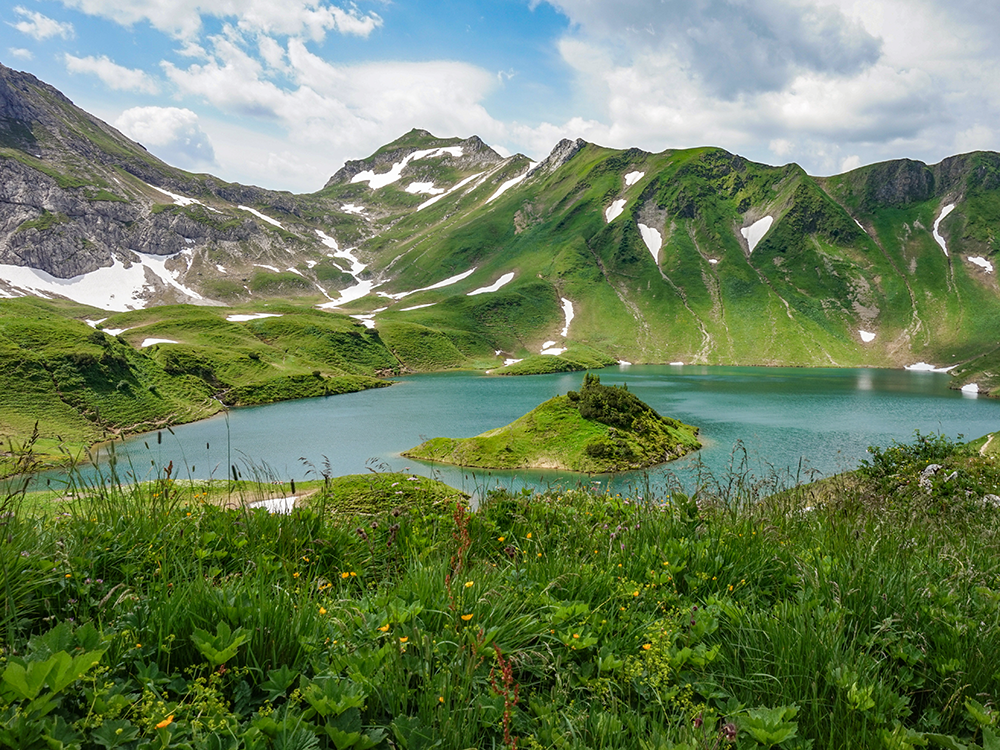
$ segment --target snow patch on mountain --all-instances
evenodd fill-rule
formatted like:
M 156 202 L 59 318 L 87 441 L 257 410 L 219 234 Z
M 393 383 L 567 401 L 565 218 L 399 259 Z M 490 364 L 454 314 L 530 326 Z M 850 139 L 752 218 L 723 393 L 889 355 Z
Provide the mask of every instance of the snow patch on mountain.
M 904 366 L 904 369 L 910 371 L 918 371 L 940 373 L 946 373 L 958 365 L 941 368 L 936 367 L 930 364 L 922 362 L 919 362 L 915 364 Z
M 153 345 L 158 344 L 166 343 L 175 344 L 179 342 L 171 339 L 159 338 L 146 338 L 140 343 L 140 348 L 146 348 Z
M 970 383 L 962 386 L 961 391 L 967 394 L 978 394 L 980 391 L 978 384 L 974 383 Z
M 413 182 L 405 188 L 406 193 L 417 194 L 437 195 L 445 193 L 445 189 L 435 187 L 433 182 Z
M 507 190 L 523 181 L 538 165 L 536 162 L 531 162 L 527 171 L 520 175 L 506 181 L 487 199 L 486 204 L 501 196 Z
M 658 263 L 658 253 L 662 246 L 662 236 L 658 230 L 639 222 L 638 227 L 643 240 L 651 254 L 655 263 Z
M 741 228 L 740 231 L 748 243 L 750 254 L 754 249 L 770 228 L 773 222 L 773 217 L 769 216 L 765 216 L 748 227 Z
M 350 214 L 359 215 L 363 215 L 366 209 L 362 206 L 360 206 L 353 204 L 345 204 L 341 206 L 341 210 L 346 213 Z
M 6 284 L 5 294 L 13 297 L 31 295 L 49 298 L 55 294 L 80 303 L 112 311 L 122 311 L 145 308 L 146 302 L 142 297 L 154 284 L 152 277 L 178 290 L 190 300 L 203 300 L 201 295 L 179 283 L 172 272 L 166 269 L 166 262 L 177 255 L 161 256 L 150 255 L 135 252 L 135 261 L 128 268 L 116 257 L 112 266 L 66 279 L 55 277 L 41 270 L 23 266 L 0 264 L 0 277 Z
M 410 295 L 420 292 L 437 289 L 452 285 L 466 278 L 476 271 L 476 267 L 467 271 L 448 278 L 429 286 L 410 291 L 392 294 L 388 293 L 380 292 L 378 294 L 389 299 L 398 300 Z
M 508 272 L 499 277 L 493 284 L 469 292 L 466 296 L 475 296 L 481 294 L 495 292 L 511 281 L 514 277 L 514 272 Z
M 611 205 L 606 208 L 605 213 L 606 222 L 610 224 L 613 220 L 623 213 L 626 203 L 626 199 L 618 199 L 613 201 Z
M 248 314 L 232 314 L 227 316 L 226 320 L 230 322 L 242 322 L 272 317 L 281 317 L 283 314 L 265 313 L 252 313 Z
M 932 234 L 935 240 L 940 246 L 947 257 L 949 254 L 947 247 L 946 241 L 939 232 L 940 223 L 956 208 L 955 204 L 949 204 L 943 207 L 933 226 Z
M 991 273 L 995 270 L 993 264 L 985 258 L 978 256 L 967 256 L 967 258 L 970 262 L 979 266 L 986 270 L 987 273 Z
M 337 299 L 317 306 L 322 309 L 337 307 L 367 296 L 378 284 L 371 280 L 360 280 L 360 275 L 367 266 L 354 256 L 351 249 L 340 250 L 336 240 L 321 230 L 315 230 L 321 241 L 328 248 L 335 252 L 328 256 L 343 258 L 351 262 L 351 266 L 348 272 L 354 279 L 356 284 L 340 291 Z
M 645 176 L 645 172 L 639 171 L 632 171 L 634 172 L 627 173 L 624 177 L 625 185 L 628 187 L 633 185 L 643 178 Z
M 422 159 L 440 157 L 448 155 L 460 158 L 463 154 L 463 149 L 459 146 L 446 147 L 415 151 L 405 157 L 400 161 L 393 164 L 389 171 L 377 175 L 373 170 L 365 170 L 354 175 L 350 183 L 368 182 L 370 187 L 375 190 L 396 182 L 401 179 L 403 170 L 410 162 Z
M 242 205 L 238 205 L 237 208 L 248 212 L 268 223 L 281 229 L 284 229 L 281 223 L 274 219 L 265 215 L 259 211 L 250 207 Z
M 461 181 L 457 184 L 440 195 L 433 197 L 419 205 L 416 210 L 419 211 L 433 204 L 459 190 L 474 180 L 485 174 L 485 172 L 475 174 Z
M 567 337 L 570 325 L 575 316 L 572 302 L 566 298 L 561 298 L 565 321 L 565 324 L 560 334 L 563 338 Z
M 876 334 L 874 333 L 859 329 L 858 333 L 864 343 L 869 343 L 876 338 Z

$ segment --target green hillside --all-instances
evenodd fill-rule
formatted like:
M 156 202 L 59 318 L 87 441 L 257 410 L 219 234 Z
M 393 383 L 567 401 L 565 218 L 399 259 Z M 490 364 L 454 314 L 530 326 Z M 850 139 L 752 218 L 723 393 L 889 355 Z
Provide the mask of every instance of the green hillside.
M 523 468 L 549 468 L 591 473 L 604 473 L 644 468 L 676 458 L 701 447 L 697 437 L 698 429 L 661 416 L 623 387 L 601 385 L 599 377 L 587 373 L 580 391 L 552 398 L 509 425 L 488 431 L 476 437 L 461 439 L 433 438 L 404 453 L 406 457 L 472 467 L 498 469 Z
M 98 311 L 69 303 L 53 303 L 27 298 L 0 301 L 0 438 L 3 442 L 0 463 L 39 426 L 36 447 L 49 460 L 66 460 L 94 442 L 208 417 L 229 405 L 259 404 L 294 398 L 344 393 L 390 384 L 378 376 L 398 374 L 399 364 L 382 343 L 377 333 L 342 315 L 286 304 L 268 310 L 270 317 L 236 322 L 226 320 L 233 310 L 185 306 L 160 307 L 111 316 L 95 329 L 81 319 L 93 319 Z M 114 336 L 101 329 L 124 330 Z

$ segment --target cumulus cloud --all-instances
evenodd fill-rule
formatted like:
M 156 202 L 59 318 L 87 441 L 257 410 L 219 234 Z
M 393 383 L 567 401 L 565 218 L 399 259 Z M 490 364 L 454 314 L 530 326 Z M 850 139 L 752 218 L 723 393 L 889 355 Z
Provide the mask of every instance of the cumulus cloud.
M 72 23 L 57 21 L 40 13 L 26 9 L 22 6 L 16 6 L 13 10 L 22 20 L 9 24 L 19 31 L 39 41 L 58 36 L 64 39 L 71 39 L 75 33 Z
M 156 28 L 178 38 L 187 39 L 195 37 L 201 30 L 203 17 L 237 22 L 240 28 L 251 31 L 260 31 L 286 36 L 303 36 L 319 41 L 329 32 L 366 37 L 383 24 L 381 17 L 374 12 L 362 13 L 353 3 L 343 7 L 321 0 L 287 0 L 277 3 L 272 0 L 219 0 L 215 3 L 208 0 L 63 0 L 64 5 L 129 26 L 144 21 Z
M 29 61 L 33 59 L 33 55 L 31 51 L 23 48 L 8 48 L 8 54 L 14 58 Z
M 281 127 L 288 135 L 286 146 L 308 149 L 315 169 L 323 170 L 312 178 L 320 184 L 349 158 L 364 156 L 413 128 L 420 127 L 441 135 L 477 135 L 498 141 L 505 135 L 503 126 L 487 112 L 481 101 L 498 85 L 494 74 L 467 63 L 446 61 L 411 63 L 383 62 L 337 66 L 312 53 L 301 39 L 291 39 L 282 47 L 273 39 L 246 39 L 238 29 L 231 27 L 208 40 L 211 50 L 203 61 L 182 67 L 164 61 L 163 72 L 182 96 L 196 96 L 225 113 L 263 120 Z M 279 158 L 288 163 L 288 155 Z
M 197 115 L 189 109 L 153 106 L 132 108 L 123 112 L 115 121 L 114 125 L 126 135 L 142 144 L 167 162 L 188 169 L 203 169 L 217 165 L 213 146 L 208 136 L 200 127 Z
M 64 57 L 67 69 L 72 73 L 81 73 L 95 75 L 108 87 L 115 90 L 152 94 L 158 93 L 159 87 L 155 80 L 142 70 L 126 68 L 111 61 L 108 57 L 103 55 L 99 57 L 91 56 L 81 58 L 66 53 Z

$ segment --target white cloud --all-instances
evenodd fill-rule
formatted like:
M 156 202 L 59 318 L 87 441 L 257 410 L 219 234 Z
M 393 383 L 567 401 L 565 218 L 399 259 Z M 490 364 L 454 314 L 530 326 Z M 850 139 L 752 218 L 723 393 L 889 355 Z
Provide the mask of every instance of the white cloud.
M 163 71 L 181 95 L 200 98 L 227 114 L 253 118 L 282 128 L 288 135 L 281 147 L 266 157 L 259 155 L 254 161 L 261 166 L 270 159 L 309 165 L 311 185 L 299 184 L 300 189 L 316 189 L 348 159 L 366 155 L 413 128 L 420 127 L 443 136 L 478 134 L 488 141 L 500 141 L 507 134 L 502 124 L 490 116 L 481 102 L 497 84 L 494 74 L 467 63 L 445 61 L 413 63 L 382 62 L 353 65 L 334 65 L 309 51 L 302 40 L 292 38 L 283 49 L 272 40 L 248 40 L 231 26 L 208 40 L 212 52 L 203 60 L 183 68 L 164 61 Z M 218 152 L 224 166 L 228 161 L 226 152 Z M 255 56 L 264 49 L 263 60 Z
M 206 0 L 62 0 L 64 5 L 129 26 L 145 20 L 161 31 L 182 39 L 192 39 L 202 30 L 202 18 L 207 17 L 227 21 L 236 21 L 241 29 L 285 36 L 305 36 L 319 42 L 329 32 L 366 37 L 383 24 L 381 17 L 373 12 L 363 13 L 353 4 L 343 7 L 319 0 L 285 0 L 279 3 L 272 0 L 220 0 L 213 2 Z
M 18 59 L 29 61 L 33 59 L 33 55 L 30 50 L 22 48 L 8 48 L 8 54 L 12 57 Z
M 115 126 L 129 137 L 141 143 L 169 163 L 188 169 L 202 169 L 217 165 L 212 143 L 199 124 L 197 115 L 190 110 L 172 107 L 136 107 L 124 111 L 115 121 Z
M 103 55 L 99 57 L 90 56 L 81 58 L 66 53 L 65 58 L 67 69 L 72 73 L 82 73 L 96 75 L 105 85 L 114 90 L 129 91 L 152 94 L 158 93 L 159 87 L 155 80 L 142 70 L 126 68 L 115 63 Z
M 842 173 L 848 172 L 858 168 L 861 166 L 861 158 L 857 155 L 851 155 L 842 160 L 839 171 Z
M 971 0 L 754 0 L 537 0 L 548 2 L 568 18 L 568 30 L 559 41 L 559 54 L 574 74 L 573 113 L 562 122 L 526 123 L 511 128 L 512 144 L 536 148 L 553 136 L 580 137 L 616 148 L 635 146 L 653 150 L 714 144 L 762 161 L 793 158 L 813 173 L 829 173 L 842 167 L 904 156 L 934 162 L 958 150 L 998 147 L 1000 135 L 976 124 L 996 122 L 1000 116 L 1000 50 L 994 43 L 1000 31 L 1000 7 Z
M 66 39 L 74 37 L 74 29 L 71 23 L 57 21 L 40 13 L 26 9 L 22 6 L 17 6 L 12 10 L 24 20 L 9 24 L 19 31 L 39 41 L 57 36 Z

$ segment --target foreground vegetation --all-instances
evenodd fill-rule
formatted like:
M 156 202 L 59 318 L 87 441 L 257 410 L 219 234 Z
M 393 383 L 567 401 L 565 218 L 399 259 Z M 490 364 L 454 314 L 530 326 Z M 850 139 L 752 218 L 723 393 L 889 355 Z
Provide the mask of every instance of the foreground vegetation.
M 407 457 L 471 467 L 503 469 L 508 468 L 552 468 L 589 473 L 606 473 L 645 468 L 678 458 L 702 446 L 697 438 L 698 428 L 662 416 L 623 387 L 602 385 L 598 376 L 589 373 L 584 376 L 581 390 L 552 398 L 509 425 L 491 430 L 471 438 L 433 438 L 404 453 Z
M 879 451 L 855 474 L 785 491 L 737 472 L 693 493 L 655 497 L 644 487 L 626 497 L 576 489 L 530 494 L 489 493 L 475 512 L 442 486 L 402 474 L 318 480 L 309 486 L 308 506 L 276 516 L 238 503 L 265 493 L 307 493 L 301 488 L 241 483 L 179 484 L 167 469 L 157 482 L 128 486 L 111 476 L 94 486 L 70 488 L 50 506 L 31 505 L 22 485 L 8 487 L 0 547 L 3 655 L 0 659 L 0 747 L 119 748 L 622 748 L 997 748 L 1000 669 L 1000 510 L 994 505 L 1000 479 L 996 457 L 958 448 L 942 438 L 919 436 L 914 444 Z

